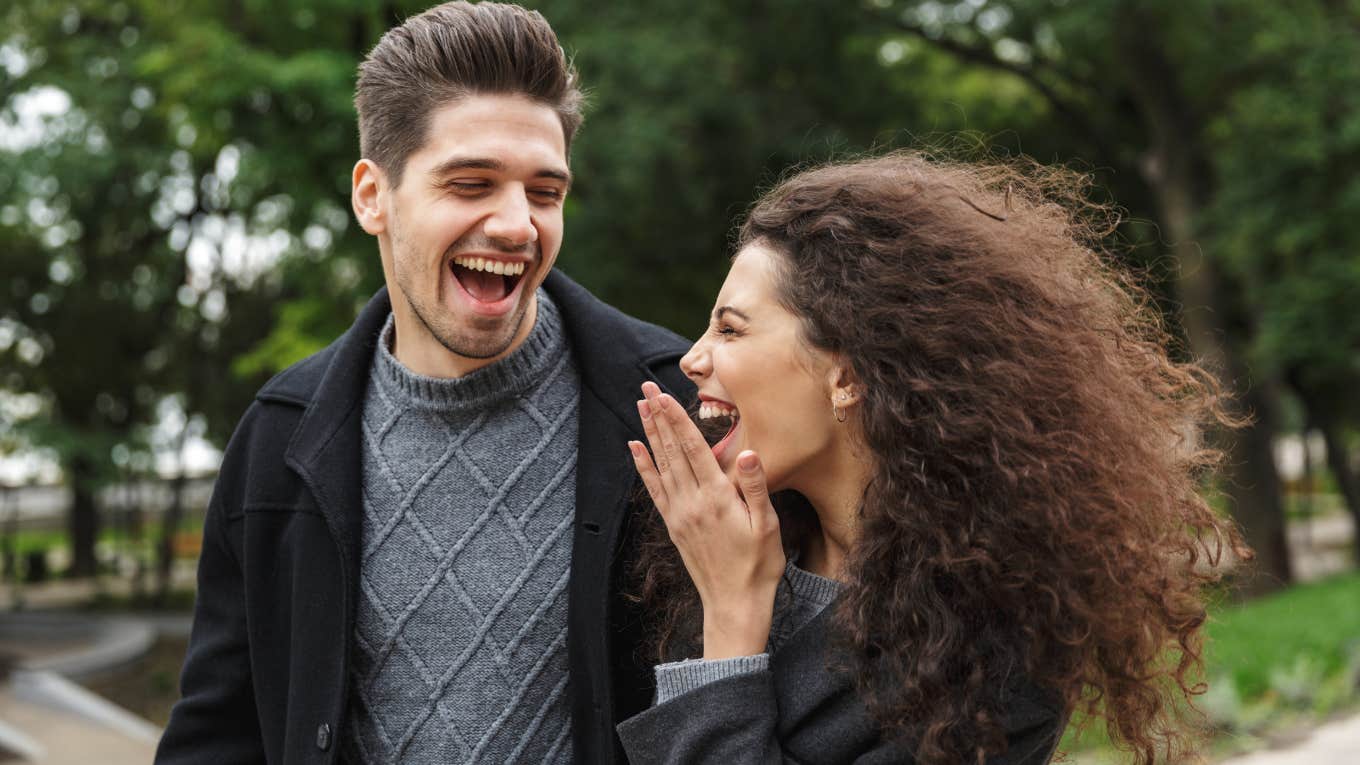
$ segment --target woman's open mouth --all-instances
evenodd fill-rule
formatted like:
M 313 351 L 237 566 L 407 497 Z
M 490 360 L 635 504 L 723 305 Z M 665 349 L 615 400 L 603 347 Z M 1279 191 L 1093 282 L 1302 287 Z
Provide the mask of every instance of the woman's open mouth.
M 513 295 L 518 287 L 529 264 L 522 261 L 498 260 L 473 256 L 452 258 L 449 267 L 457 283 L 471 300 L 492 309 Z
M 711 446 L 714 457 L 720 461 L 724 452 L 733 439 L 739 425 L 740 415 L 736 408 L 725 402 L 710 400 L 700 401 L 698 417 L 700 429 Z

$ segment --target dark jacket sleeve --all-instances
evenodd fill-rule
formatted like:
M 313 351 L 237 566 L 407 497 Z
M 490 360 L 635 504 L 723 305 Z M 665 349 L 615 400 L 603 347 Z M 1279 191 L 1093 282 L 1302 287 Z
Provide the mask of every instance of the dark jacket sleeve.
M 240 565 L 227 539 L 226 520 L 220 500 L 222 486 L 220 477 L 205 520 L 204 541 L 198 567 L 198 584 L 192 633 L 181 677 L 181 699 L 175 706 L 156 753 L 156 764 L 265 762 L 265 756 L 253 693 L 245 611 L 243 578 Z
M 631 764 L 641 765 L 645 763 L 688 764 L 710 763 L 728 765 L 795 762 L 783 755 L 776 736 L 777 708 L 771 671 L 765 670 L 737 675 L 712 682 L 653 707 L 621 723 L 617 729 Z
M 866 723 L 859 714 L 839 716 L 839 724 L 823 722 L 824 730 L 798 732 L 805 749 L 796 755 L 783 747 L 778 736 L 778 702 L 771 672 L 767 670 L 739 675 L 712 682 L 636 715 L 618 726 L 619 735 L 632 765 L 740 765 L 823 764 L 883 765 L 913 761 L 899 743 L 882 739 L 867 740 L 861 751 L 847 752 L 842 748 L 846 739 L 856 739 Z M 1009 750 L 987 760 L 988 765 L 1042 765 L 1050 760 L 1065 723 L 1063 716 L 1046 707 L 1020 697 L 1014 698 L 1005 723 Z

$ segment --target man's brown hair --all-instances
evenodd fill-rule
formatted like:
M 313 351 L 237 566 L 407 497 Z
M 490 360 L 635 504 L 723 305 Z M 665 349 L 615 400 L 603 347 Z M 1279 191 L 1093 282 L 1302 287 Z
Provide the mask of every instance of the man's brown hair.
M 456 2 L 437 5 L 387 32 L 360 65 L 355 100 L 358 113 L 362 156 L 372 160 L 388 174 L 394 186 L 400 183 L 407 158 L 425 143 L 433 110 L 466 97 L 479 94 L 519 94 L 553 108 L 561 121 L 567 151 L 582 120 L 582 96 L 575 71 L 546 20 L 538 13 L 513 4 Z

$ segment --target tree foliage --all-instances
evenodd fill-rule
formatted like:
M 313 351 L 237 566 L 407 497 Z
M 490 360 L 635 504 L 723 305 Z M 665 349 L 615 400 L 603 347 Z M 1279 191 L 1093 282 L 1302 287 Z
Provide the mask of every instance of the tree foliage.
M 1357 373 L 1356 268 L 1357 141 L 1356 3 L 1310 0 L 1301 3 L 1093 0 L 930 1 L 752 0 L 615 3 L 545 0 L 535 3 L 557 30 L 591 94 L 586 124 L 572 152 L 577 184 L 569 201 L 561 268 L 625 310 L 694 335 L 726 270 L 730 230 L 756 193 L 792 165 L 963 133 L 981 151 L 1017 152 L 1090 169 L 1132 220 L 1120 232 L 1186 335 L 1187 352 L 1216 362 L 1263 423 L 1234 457 L 1239 517 L 1265 548 L 1279 531 L 1278 488 L 1270 479 L 1270 392 L 1283 382 L 1319 405 L 1319 418 L 1353 427 L 1357 413 L 1344 395 Z M 40 393 L 46 408 L 28 427 L 29 440 L 58 448 L 72 480 L 89 486 L 113 472 L 112 445 L 132 441 L 166 395 L 206 419 L 220 444 L 263 378 L 332 340 L 381 281 L 377 250 L 348 214 L 349 173 L 358 153 L 352 93 L 356 64 L 387 28 L 428 3 L 360 0 L 12 0 L 0 14 L 0 119 L 14 125 L 37 93 L 63 93 L 71 108 L 48 119 L 41 141 L 0 147 L 0 378 L 6 391 Z

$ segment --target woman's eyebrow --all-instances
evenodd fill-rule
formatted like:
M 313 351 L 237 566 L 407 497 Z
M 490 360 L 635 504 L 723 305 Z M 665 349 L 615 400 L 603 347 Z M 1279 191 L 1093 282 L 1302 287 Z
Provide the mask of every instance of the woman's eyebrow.
M 714 309 L 712 316 L 715 321 L 721 320 L 726 313 L 731 313 L 745 321 L 750 321 L 750 317 L 738 309 L 730 305 L 724 305 Z

